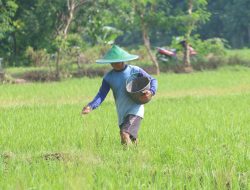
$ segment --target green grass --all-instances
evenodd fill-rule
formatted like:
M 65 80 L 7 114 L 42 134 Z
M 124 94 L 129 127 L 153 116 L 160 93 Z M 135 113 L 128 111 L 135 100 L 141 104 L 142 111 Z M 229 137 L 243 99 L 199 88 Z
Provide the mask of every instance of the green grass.
M 97 91 L 101 82 L 101 78 L 89 79 L 88 78 L 67 80 L 62 82 L 13 85 L 6 84 L 0 86 L 0 189 L 160 189 L 249 189 L 250 146 L 250 69 L 242 67 L 229 67 L 214 71 L 189 74 L 164 74 L 158 77 L 159 89 L 155 98 L 145 106 L 145 116 L 139 132 L 139 146 L 124 150 L 120 144 L 116 113 L 111 92 L 101 107 L 84 117 L 80 115 L 82 107 L 93 98 Z
M 248 60 L 250 60 L 250 49 L 236 49 L 234 50 L 227 50 L 227 55 L 230 56 L 238 56 L 243 59 Z

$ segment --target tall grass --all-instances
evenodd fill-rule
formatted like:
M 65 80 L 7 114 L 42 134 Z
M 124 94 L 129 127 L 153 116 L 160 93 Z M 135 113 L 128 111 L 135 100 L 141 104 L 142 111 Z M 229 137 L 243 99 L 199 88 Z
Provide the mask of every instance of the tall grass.
M 86 116 L 80 116 L 82 106 L 91 100 L 97 91 L 101 82 L 101 78 L 92 79 L 68 80 L 58 83 L 49 83 L 14 85 L 0 85 L 0 189 L 249 189 L 250 145 L 250 107 L 250 70 L 243 67 L 229 67 L 216 71 L 179 75 L 171 74 L 158 76 L 159 88 L 157 95 L 151 102 L 145 106 L 145 116 L 139 132 L 139 143 L 137 147 L 132 146 L 128 150 L 124 150 L 120 144 L 119 133 L 115 108 L 111 92 L 101 107 Z
M 234 50 L 227 50 L 227 55 L 230 56 L 238 56 L 242 58 L 243 59 L 250 60 L 250 49 L 236 49 Z

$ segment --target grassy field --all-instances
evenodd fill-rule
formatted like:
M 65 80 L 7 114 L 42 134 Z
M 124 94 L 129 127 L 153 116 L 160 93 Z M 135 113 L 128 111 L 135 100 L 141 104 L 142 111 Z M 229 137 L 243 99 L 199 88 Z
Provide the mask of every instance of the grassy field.
M 227 50 L 227 56 L 237 56 L 241 57 L 241 58 L 246 60 L 250 60 L 250 49 L 235 49 L 233 50 Z
M 246 189 L 250 189 L 249 173 L 250 159 L 250 69 L 242 67 L 228 67 L 215 71 L 186 74 L 164 74 L 158 77 L 159 86 L 158 93 L 152 101 L 145 106 L 145 116 L 139 134 L 140 145 L 124 150 L 120 144 L 116 113 L 111 92 L 101 107 L 84 117 L 80 114 L 83 105 L 90 101 L 96 93 L 101 82 L 101 78 L 89 79 L 88 78 L 67 80 L 62 82 L 13 85 L 9 84 L 0 85 L 0 189 L 90 189 Z

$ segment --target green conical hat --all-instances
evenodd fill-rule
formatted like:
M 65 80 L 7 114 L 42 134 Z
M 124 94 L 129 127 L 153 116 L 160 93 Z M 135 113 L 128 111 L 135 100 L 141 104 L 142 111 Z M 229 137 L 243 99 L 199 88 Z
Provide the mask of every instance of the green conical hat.
M 96 60 L 96 63 L 106 64 L 107 63 L 114 63 L 125 62 L 137 59 L 140 56 L 130 54 L 118 46 L 117 45 L 113 45 L 111 49 L 106 53 L 102 59 Z

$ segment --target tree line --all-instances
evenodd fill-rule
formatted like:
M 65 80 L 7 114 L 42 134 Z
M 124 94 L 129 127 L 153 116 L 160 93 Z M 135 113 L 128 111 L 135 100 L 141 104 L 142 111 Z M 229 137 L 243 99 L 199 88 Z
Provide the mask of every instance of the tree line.
M 230 47 L 235 48 L 249 47 L 250 43 L 250 11 L 249 13 L 250 0 L 149 0 L 55 0 L 51 1 L 45 0 L 0 0 L 1 13 L 0 14 L 0 57 L 3 57 L 10 66 L 26 65 L 25 53 L 30 46 L 35 50 L 44 49 L 51 54 L 56 54 L 57 67 L 60 63 L 61 55 L 66 47 L 71 46 L 78 47 L 82 49 L 100 44 L 104 44 L 113 41 L 123 46 L 134 46 L 143 44 L 156 68 L 158 67 L 156 58 L 151 51 L 153 46 L 161 46 L 170 44 L 174 37 L 178 36 L 189 42 L 191 37 L 195 36 L 203 40 L 216 37 L 225 39 Z M 189 66 L 189 55 L 188 48 L 186 48 L 185 55 L 185 65 Z

